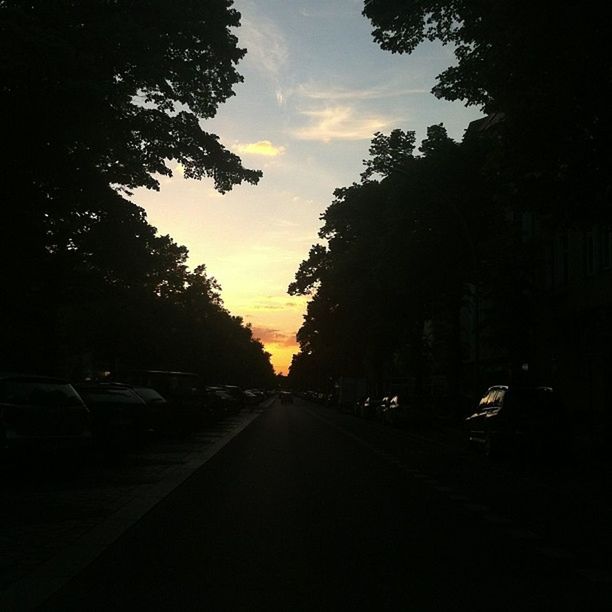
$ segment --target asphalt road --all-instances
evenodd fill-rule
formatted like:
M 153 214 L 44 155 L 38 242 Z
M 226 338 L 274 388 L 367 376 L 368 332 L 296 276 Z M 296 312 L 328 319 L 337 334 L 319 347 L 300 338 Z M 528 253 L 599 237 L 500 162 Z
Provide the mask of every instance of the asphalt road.
M 435 442 L 298 401 L 294 404 L 275 404 L 131 528 L 86 569 L 38 609 L 47 611 L 88 610 L 446 610 L 612 610 L 610 575 L 594 556 L 576 549 L 572 536 L 557 533 L 571 517 L 567 509 L 555 521 L 541 513 L 554 511 L 562 489 L 501 470 L 491 470 L 458 452 L 451 444 Z M 485 482 L 484 498 L 478 496 Z

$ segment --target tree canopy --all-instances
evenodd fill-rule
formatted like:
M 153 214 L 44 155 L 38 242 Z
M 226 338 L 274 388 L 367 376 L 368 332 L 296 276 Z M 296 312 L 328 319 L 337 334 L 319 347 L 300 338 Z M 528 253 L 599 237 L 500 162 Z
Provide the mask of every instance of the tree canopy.
M 245 51 L 237 47 L 237 39 L 230 29 L 239 25 L 240 16 L 229 0 L 212 0 L 206 3 L 181 0 L 170 7 L 166 1 L 70 0 L 20 2 L 16 0 L 0 1 L 0 83 L 5 121 L 9 122 L 11 138 L 6 145 L 16 159 L 18 171 L 35 175 L 38 188 L 48 193 L 72 177 L 82 187 L 94 172 L 106 183 L 130 189 L 141 186 L 158 188 L 154 174 L 171 175 L 168 159 L 182 163 L 187 178 L 212 177 L 218 190 L 225 191 L 241 181 L 257 182 L 261 173 L 243 168 L 238 157 L 223 147 L 215 135 L 204 131 L 198 121 L 213 117 L 218 106 L 233 94 L 232 86 L 242 80 L 235 67 Z
M 202 128 L 242 79 L 236 65 L 245 54 L 232 30 L 240 24 L 240 15 L 229 0 L 163 2 L 159 0 L 0 0 L 0 96 L 6 164 L 0 189 L 2 204 L 0 231 L 0 275 L 3 285 L 0 368 L 71 372 L 119 366 L 195 369 L 211 382 L 272 384 L 273 372 L 269 356 L 241 319 L 233 316 L 223 306 L 220 287 L 204 266 L 187 267 L 188 250 L 149 224 L 144 210 L 125 198 L 136 187 L 159 189 L 159 176 L 169 176 L 178 162 L 186 178 L 210 178 L 221 193 L 244 181 L 257 184 L 262 172 L 245 168 L 238 157 L 221 144 L 218 137 Z
M 397 129 L 388 134 L 374 134 L 361 182 L 335 191 L 333 202 L 322 215 L 323 225 L 318 235 L 328 244 L 313 245 L 308 258 L 299 267 L 288 293 L 312 295 L 298 338 L 301 350 L 292 367 L 293 376 L 313 376 L 317 369 L 309 365 L 309 361 L 317 364 L 327 378 L 343 375 L 379 378 L 393 369 L 393 356 L 409 345 L 413 347 L 412 353 L 419 361 L 424 322 L 443 303 L 455 305 L 460 296 L 462 283 L 474 277 L 471 235 L 456 229 L 470 223 L 470 231 L 476 235 L 485 217 L 469 210 L 470 200 L 466 191 L 457 187 L 463 183 L 469 164 L 441 125 L 430 126 L 417 155 L 414 151 L 415 134 Z
M 518 3 L 506 0 L 491 3 L 484 0 L 422 0 L 407 2 L 396 0 L 368 0 L 364 6 L 364 15 L 372 22 L 374 39 L 382 48 L 395 53 L 410 53 L 424 40 L 438 40 L 453 46 L 457 63 L 440 74 L 433 92 L 436 96 L 478 106 L 487 114 L 503 114 L 502 133 L 506 172 L 510 172 L 512 181 L 537 203 L 539 197 L 530 195 L 537 180 L 560 203 L 566 200 L 570 209 L 577 208 L 587 217 L 589 209 L 599 216 L 602 208 L 609 208 L 611 158 L 609 143 L 611 132 L 609 101 L 612 91 L 612 66 L 608 60 L 608 47 L 612 28 L 600 9 L 581 12 L 573 3 L 562 3 L 552 6 L 545 2 Z

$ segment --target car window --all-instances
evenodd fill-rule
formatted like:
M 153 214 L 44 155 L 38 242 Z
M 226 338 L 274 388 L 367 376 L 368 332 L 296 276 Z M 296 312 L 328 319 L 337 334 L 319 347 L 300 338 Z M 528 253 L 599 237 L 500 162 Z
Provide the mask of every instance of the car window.
M 165 400 L 156 390 L 149 388 L 139 387 L 134 389 L 137 394 L 147 402 L 165 402 Z
M 492 392 L 488 392 L 488 393 L 484 395 L 481 399 L 479 403 L 479 407 L 482 408 L 486 408 L 490 403 Z
M 498 389 L 494 391 L 494 395 L 492 401 L 492 407 L 498 407 L 502 405 L 504 396 L 506 391 L 502 389 Z

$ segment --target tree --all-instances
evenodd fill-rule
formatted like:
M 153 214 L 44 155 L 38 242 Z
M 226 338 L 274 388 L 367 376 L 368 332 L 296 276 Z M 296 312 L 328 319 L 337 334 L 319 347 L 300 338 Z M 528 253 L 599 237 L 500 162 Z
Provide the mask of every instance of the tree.
M 238 361 L 253 371 L 272 376 L 269 358 L 240 319 L 231 316 L 222 305 L 219 286 L 201 266 L 190 272 L 187 265 L 188 250 L 149 225 L 144 211 L 123 197 L 136 187 L 159 188 L 158 175 L 172 175 L 171 165 L 181 164 L 186 178 L 210 178 L 221 193 L 244 181 L 257 184 L 262 172 L 244 168 L 239 158 L 221 145 L 217 136 L 204 130 L 201 122 L 214 116 L 219 105 L 233 95 L 233 86 L 242 80 L 235 67 L 246 51 L 239 49 L 233 30 L 241 19 L 229 0 L 163 2 L 134 0 L 0 0 L 0 110 L 4 122 L 3 142 L 8 159 L 0 188 L 2 207 L 0 229 L 0 277 L 4 285 L 0 304 L 2 367 L 67 372 L 94 365 L 109 367 L 122 363 L 195 367 L 205 373 L 215 361 L 226 364 L 223 377 L 239 373 Z
M 230 28 L 238 26 L 240 16 L 228 0 L 213 0 L 205 3 L 182 0 L 170 8 L 166 2 L 114 0 L 35 0 L 26 4 L 16 0 L 0 1 L 0 36 L 3 62 L 0 66 L 3 116 L 11 129 L 7 147 L 17 159 L 16 170 L 33 176 L 42 195 L 61 185 L 66 189 L 84 188 L 98 174 L 107 184 L 129 189 L 141 186 L 159 188 L 154 174 L 170 175 L 169 158 L 182 163 L 186 178 L 212 177 L 222 193 L 243 180 L 256 183 L 261 173 L 242 168 L 239 158 L 221 146 L 216 136 L 202 130 L 198 120 L 213 117 L 219 104 L 233 95 L 232 86 L 242 80 L 234 67 L 244 54 Z M 28 154 L 20 160 L 18 153 Z
M 335 199 L 322 216 L 323 224 L 319 234 L 328 246 L 315 245 L 296 273 L 296 280 L 288 287 L 291 294 L 312 294 L 298 338 L 302 356 L 295 361 L 296 374 L 313 371 L 312 362 L 331 376 L 354 375 L 379 380 L 391 371 L 395 355 L 400 351 L 409 354 L 412 373 L 422 380 L 424 373 L 425 349 L 423 338 L 425 323 L 442 310 L 457 314 L 462 285 L 473 273 L 471 243 L 459 228 L 483 217 L 478 215 L 463 216 L 469 200 L 467 193 L 458 187 L 466 167 L 457 144 L 448 137 L 443 126 L 430 126 L 420 149 L 421 156 L 414 156 L 414 133 L 397 130 L 388 135 L 377 133 L 373 138 L 361 183 L 334 191 Z
M 50 236 L 69 217 L 71 224 L 98 214 L 102 208 L 116 204 L 116 192 L 128 192 L 135 187 L 159 188 L 157 175 L 171 175 L 170 159 L 181 164 L 187 178 L 211 177 L 221 193 L 244 180 L 255 184 L 262 173 L 244 168 L 238 157 L 223 147 L 216 135 L 204 131 L 199 122 L 213 116 L 219 104 L 233 94 L 232 86 L 242 79 L 234 67 L 244 54 L 230 28 L 239 26 L 239 15 L 228 0 L 215 0 L 205 3 L 183 0 L 171 8 L 163 1 L 93 0 L 20 1 L 2 0 L 0 4 L 0 112 L 4 121 L 3 142 L 8 160 L 0 189 L 3 215 L 0 227 L 0 263 L 3 279 L 19 293 L 28 292 L 29 282 L 24 282 L 46 266 Z M 17 272 L 9 262 L 19 261 L 23 270 Z
M 427 0 L 416 2 L 367 0 L 363 14 L 372 21 L 374 39 L 384 49 L 400 53 L 410 53 L 423 41 L 436 39 L 454 46 L 457 63 L 442 72 L 433 91 L 436 96 L 478 106 L 487 114 L 502 114 L 503 174 L 521 199 L 548 212 L 557 218 L 592 218 L 609 211 L 610 173 L 611 158 L 609 140 L 612 133 L 608 109 L 612 86 L 612 67 L 607 60 L 611 26 L 600 11 L 578 11 L 571 3 L 561 3 L 553 8 L 543 1 L 518 4 L 509 0 L 492 3 L 484 0 Z M 548 198 L 540 197 L 543 190 Z

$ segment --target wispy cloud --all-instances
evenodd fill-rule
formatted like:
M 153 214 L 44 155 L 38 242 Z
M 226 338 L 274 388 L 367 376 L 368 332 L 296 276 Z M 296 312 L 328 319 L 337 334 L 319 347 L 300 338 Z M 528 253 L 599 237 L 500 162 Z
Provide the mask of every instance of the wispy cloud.
M 253 337 L 260 340 L 264 345 L 273 344 L 283 346 L 293 347 L 297 345 L 295 334 L 291 334 L 285 333 L 277 329 L 260 326 L 254 326 L 252 329 Z
M 249 311 L 260 313 L 266 312 L 287 311 L 299 311 L 303 310 L 307 302 L 306 296 L 302 296 L 290 297 L 286 295 L 277 295 L 263 296 L 258 299 L 252 301 L 243 307 Z
M 339 101 L 349 100 L 356 101 L 372 100 L 410 95 L 415 95 L 430 94 L 429 90 L 424 88 L 414 88 L 398 87 L 391 84 L 386 84 L 363 88 L 355 88 L 336 86 L 326 86 L 311 82 L 301 84 L 295 89 L 295 93 L 301 97 L 314 100 Z
M 264 140 L 253 143 L 237 144 L 233 147 L 239 154 L 251 154 L 269 157 L 275 157 L 281 155 L 285 152 L 285 147 L 274 145 L 270 140 Z
M 334 106 L 316 110 L 301 111 L 300 114 L 310 119 L 310 124 L 306 126 L 293 131 L 293 137 L 302 140 L 314 140 L 328 142 L 335 140 L 360 140 L 371 139 L 374 133 L 384 129 L 390 125 L 392 121 L 381 116 L 361 114 L 352 107 L 348 106 Z
M 289 57 L 288 46 L 284 34 L 276 22 L 260 13 L 253 2 L 246 2 L 242 11 L 241 27 L 238 33 L 241 46 L 247 48 L 247 61 L 251 62 L 257 70 L 276 82 Z

